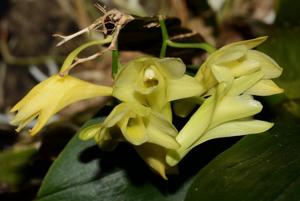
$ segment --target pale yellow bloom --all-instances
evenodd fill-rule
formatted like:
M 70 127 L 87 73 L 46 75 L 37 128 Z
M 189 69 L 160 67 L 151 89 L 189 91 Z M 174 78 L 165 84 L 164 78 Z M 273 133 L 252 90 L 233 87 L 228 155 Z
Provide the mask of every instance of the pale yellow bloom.
M 175 138 L 178 132 L 174 126 L 162 115 L 148 108 L 135 103 L 122 103 L 116 106 L 107 117 L 104 122 L 93 128 L 88 132 L 86 132 L 80 136 L 82 139 L 86 140 L 94 137 L 100 146 L 105 142 L 112 140 L 123 141 L 125 140 L 130 143 L 134 145 L 141 145 L 145 143 L 152 143 L 170 149 L 174 149 L 179 147 L 178 143 L 176 142 Z M 119 135 L 120 132 L 122 136 Z
M 261 103 L 253 99 L 252 95 L 266 96 L 284 92 L 270 79 L 280 77 L 282 70 L 275 61 L 263 53 L 252 49 L 264 41 L 267 37 L 256 38 L 256 39 L 238 42 L 226 46 L 218 50 L 209 56 L 200 68 L 195 77 L 207 91 L 204 95 L 199 107 L 179 133 L 176 139 L 180 146 L 177 150 L 171 150 L 167 153 L 166 160 L 170 166 L 176 165 L 188 152 L 196 146 L 210 139 L 250 134 L 261 133 L 271 128 L 273 124 L 268 122 L 251 119 L 254 115 L 258 113 L 263 109 Z M 191 107 L 184 107 L 181 102 L 180 104 L 175 105 L 175 112 L 182 116 L 186 116 L 195 103 L 191 103 Z
M 266 85 L 264 80 L 268 80 L 274 78 L 276 78 L 280 76 L 282 72 L 282 68 L 271 58 L 265 54 L 261 52 L 252 49 L 265 41 L 267 37 L 262 37 L 254 39 L 242 41 L 230 44 L 223 47 L 211 54 L 201 66 L 195 77 L 204 87 L 208 90 L 215 86 L 219 82 L 220 82 L 219 78 L 225 79 L 223 73 L 225 68 L 231 74 L 232 78 L 238 78 L 242 76 L 247 75 L 259 71 L 263 72 L 262 80 L 263 84 L 257 83 L 260 87 L 260 91 L 256 93 L 257 86 L 254 86 L 248 90 L 254 95 L 268 95 L 273 94 L 282 93 L 283 90 L 274 83 L 271 83 L 272 87 L 269 87 L 270 82 L 268 81 Z M 266 86 L 269 89 L 262 90 L 262 88 Z M 267 91 L 266 94 L 262 93 L 263 91 Z
M 265 96 L 282 93 L 284 91 L 279 87 L 270 79 L 279 77 L 282 73 L 282 69 L 272 58 L 261 52 L 252 49 L 266 40 L 266 37 L 262 37 L 254 39 L 242 41 L 230 44 L 223 47 L 211 54 L 202 65 L 195 76 L 195 79 L 198 80 L 206 93 L 205 96 L 209 96 L 216 86 L 220 83 L 227 83 L 227 90 L 231 89 L 231 92 L 227 95 L 232 95 L 236 93 L 242 93 L 250 95 Z M 186 117 L 192 110 L 195 107 L 196 103 L 191 102 L 188 107 L 186 107 L 184 101 L 178 101 L 174 107 L 176 114 L 182 117 Z
M 166 160 L 167 164 L 171 166 L 175 166 L 186 154 L 198 145 L 212 139 L 228 137 L 239 136 L 253 134 L 262 133 L 270 129 L 273 125 L 274 124 L 269 122 L 258 120 L 238 120 L 234 121 L 231 121 L 220 125 L 212 129 L 206 131 L 191 147 L 184 149 L 185 148 L 180 148 L 176 150 L 170 150 L 166 156 Z
M 166 58 L 162 59 L 154 58 L 141 58 L 130 62 L 122 68 L 116 77 L 114 86 L 113 95 L 120 100 L 127 102 L 136 102 L 148 106 L 157 111 L 162 111 L 170 101 L 201 95 L 204 91 L 202 86 L 192 77 L 185 74 L 186 67 L 180 59 L 174 58 Z
M 62 77 L 58 75 L 54 75 L 43 81 L 37 85 L 20 101 L 11 109 L 11 112 L 18 112 L 14 118 L 10 123 L 14 125 L 18 125 L 17 131 L 19 131 L 23 128 L 34 119 L 37 118 L 37 122 L 34 127 L 30 130 L 30 134 L 34 135 L 39 132 L 42 128 L 48 121 L 53 115 L 65 107 L 75 102 L 82 100 L 99 96 L 110 96 L 112 93 L 112 87 L 101 86 L 86 82 L 70 76 L 66 76 Z
M 94 120 L 90 122 L 80 131 L 79 135 L 80 139 L 85 140 L 92 139 L 90 138 L 95 138 L 96 142 L 97 142 L 101 149 L 108 150 L 108 151 L 113 150 L 119 141 L 123 141 L 122 134 L 120 130 L 109 128 L 104 127 L 105 123 L 103 123 L 101 119 L 97 120 Z M 167 180 L 166 173 L 174 173 L 175 168 L 171 167 L 167 164 L 165 160 L 166 154 L 168 150 L 164 147 L 153 143 L 147 143 L 147 142 L 140 145 L 134 147 L 137 152 L 142 159 L 146 162 L 153 171 L 157 173 L 163 178 Z M 179 146 L 171 146 L 174 148 Z M 110 124 L 107 125 L 111 126 Z
M 260 112 L 262 109 L 261 103 L 253 99 L 251 95 L 242 94 L 245 88 L 247 88 L 261 76 L 260 71 L 246 76 L 245 82 L 239 85 L 235 83 L 232 84 L 223 82 L 219 84 L 217 88 L 213 91 L 211 96 L 207 98 L 182 129 L 177 136 L 176 139 L 180 146 L 177 150 L 171 150 L 167 153 L 166 160 L 169 165 L 172 166 L 176 165 L 192 148 L 208 140 L 216 138 L 226 137 L 250 134 L 261 133 L 271 128 L 273 124 L 271 123 L 252 119 L 252 116 Z
M 123 102 L 115 107 L 103 122 L 96 121 L 87 126 L 80 132 L 79 137 L 83 140 L 94 138 L 100 147 L 105 150 L 111 150 L 117 145 L 119 141 L 125 141 L 135 145 L 134 147 L 140 156 L 149 166 L 153 170 L 167 180 L 166 171 L 173 170 L 165 161 L 166 154 L 169 149 L 177 149 L 179 146 L 175 139 L 175 138 L 178 133 L 176 129 L 169 120 L 162 115 L 152 110 L 148 107 L 143 106 L 137 103 L 125 103 Z

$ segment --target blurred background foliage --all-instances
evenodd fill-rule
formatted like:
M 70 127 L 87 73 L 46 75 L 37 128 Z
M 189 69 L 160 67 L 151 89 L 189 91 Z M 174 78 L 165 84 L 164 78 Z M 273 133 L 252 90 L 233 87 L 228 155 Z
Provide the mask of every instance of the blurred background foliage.
M 52 1 L 40 0 L 1 0 L 0 5 L 0 163 L 0 200 L 33 200 L 50 166 L 81 125 L 93 116 L 104 116 L 110 108 L 105 103 L 110 100 L 102 98 L 77 103 L 65 109 L 54 118 L 39 136 L 32 138 L 25 131 L 17 135 L 9 123 L 11 116 L 8 110 L 38 82 L 57 72 L 65 56 L 73 49 L 91 38 L 96 39 L 101 37 L 99 33 L 92 33 L 75 39 L 57 48 L 58 40 L 51 36 L 55 33 L 71 34 L 90 24 L 102 14 L 94 7 L 94 3 L 101 3 L 109 9 L 115 8 L 139 17 L 123 29 L 119 38 L 120 58 L 121 64 L 144 54 L 158 55 L 161 42 L 160 27 L 146 28 L 144 24 L 158 19 L 154 17 L 160 14 L 170 17 L 166 20 L 171 37 L 180 33 L 197 32 L 192 37 L 182 39 L 186 41 L 204 41 L 218 47 L 231 42 L 265 35 L 269 35 L 269 40 L 258 48 L 273 57 L 284 69 L 283 74 L 276 82 L 286 90 L 284 94 L 262 99 L 264 110 L 260 117 L 266 120 L 281 122 L 265 136 L 251 136 L 243 138 L 220 139 L 205 143 L 187 156 L 179 166 L 180 175 L 172 176 L 167 183 L 154 175 L 129 148 L 123 145 L 114 152 L 106 155 L 97 150 L 92 152 L 98 154 L 104 164 L 105 173 L 96 181 L 83 188 L 86 194 L 91 194 L 88 189 L 95 185 L 99 190 L 108 185 L 111 189 L 94 192 L 94 196 L 104 196 L 102 200 L 198 200 L 263 200 L 300 200 L 300 181 L 299 177 L 300 161 L 299 151 L 300 139 L 299 135 L 300 99 L 300 67 L 298 67 L 300 50 L 300 2 L 289 0 L 153 0 L 56 0 Z M 101 58 L 81 64 L 71 73 L 77 77 L 96 83 L 111 85 L 111 58 L 108 53 Z M 167 55 L 183 58 L 191 72 L 195 72 L 207 55 L 202 51 L 169 48 Z M 94 163 L 77 164 L 76 157 L 69 156 L 65 151 L 63 158 L 71 165 L 82 169 L 81 182 L 90 176 L 84 173 L 97 169 Z M 66 199 L 65 193 L 62 197 L 43 196 L 50 193 L 47 189 L 41 191 L 39 200 L 75 200 L 75 197 Z M 73 146 L 66 147 L 72 154 L 76 146 L 80 150 L 93 145 L 83 144 L 73 139 Z M 53 192 L 68 188 L 58 182 Z M 91 48 L 83 53 L 88 56 L 98 48 Z M 66 180 L 71 179 L 74 170 L 65 174 Z M 63 169 L 66 165 L 61 165 L 61 157 L 55 167 Z M 65 192 L 76 196 L 77 188 Z M 52 172 L 53 177 L 64 177 Z M 89 200 L 97 200 L 97 197 L 89 197 Z M 265 190 L 272 186 L 273 191 Z M 124 155 L 122 161 L 118 154 Z

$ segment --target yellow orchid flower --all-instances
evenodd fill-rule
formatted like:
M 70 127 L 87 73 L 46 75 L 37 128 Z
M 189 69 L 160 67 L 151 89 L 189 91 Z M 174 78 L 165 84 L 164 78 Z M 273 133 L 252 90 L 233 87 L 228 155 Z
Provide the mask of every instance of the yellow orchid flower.
M 121 141 L 125 140 L 132 144 L 137 146 L 146 143 L 152 143 L 164 147 L 168 149 L 174 149 L 179 147 L 178 143 L 176 142 L 175 138 L 178 132 L 174 126 L 162 115 L 154 111 L 147 107 L 145 107 L 136 103 L 124 103 L 124 102 L 114 107 L 112 111 L 107 117 L 104 122 L 95 127 L 90 128 L 92 129 L 87 132 L 82 133 L 80 137 L 81 139 L 86 140 L 94 137 L 100 146 L 106 141 L 114 140 Z M 122 137 L 118 134 L 118 133 L 122 133 Z
M 11 109 L 11 112 L 18 112 L 14 118 L 10 123 L 14 125 L 18 125 L 17 131 L 19 131 L 23 128 L 34 119 L 37 118 L 37 122 L 34 127 L 30 130 L 30 134 L 34 135 L 39 132 L 42 128 L 48 121 L 53 115 L 65 107 L 75 102 L 82 100 L 99 96 L 110 96 L 112 93 L 112 88 L 110 87 L 96 85 L 70 76 L 64 76 L 54 75 L 43 81 L 37 85 L 20 101 Z
M 19 111 L 11 122 L 14 125 L 18 125 L 17 131 L 18 132 L 34 119 L 37 118 L 37 123 L 30 131 L 31 135 L 34 135 L 39 132 L 52 116 L 59 111 L 72 103 L 82 100 L 99 96 L 112 96 L 112 88 L 110 87 L 96 85 L 94 84 L 77 79 L 68 75 L 69 71 L 74 67 L 73 61 L 81 51 L 91 46 L 107 44 L 112 41 L 112 37 L 110 36 L 102 40 L 97 40 L 88 42 L 78 47 L 69 54 L 65 60 L 58 75 L 54 75 L 40 83 L 36 86 L 20 101 L 11 109 L 11 112 Z
M 167 180 L 166 172 L 170 173 L 174 173 L 174 168 L 167 165 L 165 159 L 168 149 L 158 145 L 151 143 L 144 143 L 138 146 L 133 146 L 139 155 L 153 171 L 159 174 L 163 179 Z M 80 139 L 85 140 L 89 139 L 94 138 L 102 150 L 103 149 L 109 151 L 115 148 L 118 143 L 122 139 L 118 130 L 111 131 L 108 134 L 107 128 L 103 130 L 103 125 L 100 120 L 94 120 L 89 122 L 87 126 L 82 129 L 79 134 Z M 113 133 L 114 136 L 112 138 L 112 131 Z
M 167 180 L 166 171 L 175 169 L 166 164 L 165 160 L 166 154 L 168 149 L 177 149 L 179 146 L 175 139 L 177 131 L 170 122 L 161 115 L 150 110 L 152 109 L 140 105 L 136 103 L 121 103 L 115 107 L 107 118 L 103 122 L 97 121 L 94 122 L 81 131 L 79 137 L 83 140 L 94 138 L 101 149 L 108 150 L 113 150 L 119 141 L 127 141 L 135 146 L 134 147 L 140 156 L 149 166 L 153 170 Z
M 206 90 L 208 90 L 215 86 L 218 82 L 217 73 L 215 69 L 219 67 L 227 68 L 231 74 L 233 78 L 237 78 L 251 73 L 259 71 L 263 72 L 263 77 L 260 79 L 266 80 L 279 77 L 282 72 L 282 68 L 271 58 L 265 54 L 261 52 L 252 49 L 265 41 L 268 37 L 260 37 L 255 39 L 242 41 L 230 44 L 223 47 L 211 54 L 201 66 L 199 70 L 194 78 L 201 82 L 202 86 L 205 86 Z M 271 87 L 267 87 L 273 91 L 268 90 L 268 94 L 273 93 L 271 94 L 281 93 L 282 91 L 274 82 Z M 254 92 L 255 88 L 250 91 Z
M 212 129 L 208 130 L 190 147 L 185 149 L 181 148 L 180 148 L 176 150 L 171 150 L 167 153 L 166 157 L 166 161 L 169 166 L 174 166 L 190 151 L 198 145 L 212 139 L 229 137 L 246 135 L 253 134 L 262 133 L 270 129 L 273 125 L 274 124 L 269 122 L 258 120 L 238 120 L 234 121 L 231 121 L 220 125 Z
M 271 123 L 252 119 L 253 116 L 262 110 L 262 105 L 257 101 L 255 101 L 251 95 L 266 96 L 284 92 L 271 79 L 281 76 L 282 70 L 275 61 L 266 55 L 258 51 L 250 49 L 255 47 L 264 41 L 267 37 L 256 38 L 256 39 L 238 42 L 226 46 L 218 50 L 208 57 L 208 58 L 200 68 L 195 77 L 207 91 L 201 101 L 198 109 L 179 133 L 176 139 L 180 146 L 177 150 L 171 150 L 167 153 L 166 158 L 167 163 L 171 166 L 175 165 L 192 149 L 196 146 L 210 139 L 250 134 L 261 133 L 271 128 L 274 125 Z M 184 100 L 175 106 L 175 112 L 182 116 L 186 116 L 191 109 L 196 104 L 195 101 L 191 103 L 191 107 L 183 107 L 182 103 Z
M 250 95 L 243 94 L 244 90 L 252 86 L 262 75 L 261 71 L 238 78 L 244 81 L 241 85 L 234 83 L 229 83 L 223 82 L 219 84 L 210 97 L 207 98 L 182 129 L 176 137 L 177 142 L 181 145 L 177 150 L 171 150 L 167 153 L 166 158 L 168 165 L 173 166 L 177 164 L 190 150 L 201 143 L 211 139 L 225 137 L 259 133 L 263 132 L 271 128 L 273 124 L 268 122 L 260 121 L 251 119 L 253 115 L 259 113 L 262 109 L 261 103 L 253 99 L 254 98 Z
M 223 47 L 211 54 L 202 65 L 195 76 L 195 79 L 198 80 L 206 92 L 205 96 L 209 95 L 213 89 L 218 83 L 225 82 L 228 84 L 227 89 L 231 88 L 230 86 L 233 85 L 232 89 L 251 95 L 266 96 L 282 93 L 284 91 L 279 87 L 270 79 L 279 77 L 282 73 L 282 69 L 272 58 L 261 52 L 252 49 L 265 41 L 268 37 L 260 37 L 255 39 L 242 41 L 230 44 Z M 185 102 L 180 100 L 174 106 L 175 113 L 179 116 L 186 117 L 192 110 L 195 107 L 196 103 L 190 103 L 188 107 L 185 106 Z M 248 77 L 252 77 L 252 80 Z
M 141 58 L 130 62 L 122 68 L 116 77 L 114 86 L 113 95 L 120 100 L 127 102 L 138 102 L 144 105 L 148 106 L 157 111 L 162 111 L 170 101 L 201 95 L 204 91 L 204 88 L 192 77 L 185 74 L 186 67 L 180 59 L 176 58 L 166 58 L 162 59 L 154 58 Z

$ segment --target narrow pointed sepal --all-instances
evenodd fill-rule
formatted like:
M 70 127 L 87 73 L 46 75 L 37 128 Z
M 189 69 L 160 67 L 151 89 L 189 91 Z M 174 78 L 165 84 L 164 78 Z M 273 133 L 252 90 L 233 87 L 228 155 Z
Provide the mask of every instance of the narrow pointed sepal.
M 152 170 L 160 175 L 163 179 L 168 180 L 166 173 L 166 172 L 169 167 L 166 163 L 165 161 L 165 157 L 166 151 L 164 148 L 154 144 L 146 143 L 140 146 L 135 146 L 135 148 L 140 157 L 141 157 Z
M 258 82 L 253 86 L 247 90 L 246 89 L 245 94 L 260 96 L 268 96 L 276 94 L 279 94 L 284 92 L 285 91 L 276 84 L 276 83 L 271 80 L 261 80 Z
M 205 92 L 205 88 L 198 82 L 192 77 L 187 75 L 184 75 L 182 78 L 178 79 L 172 79 L 168 80 L 167 85 L 167 100 L 170 101 L 177 100 L 190 97 L 199 96 Z

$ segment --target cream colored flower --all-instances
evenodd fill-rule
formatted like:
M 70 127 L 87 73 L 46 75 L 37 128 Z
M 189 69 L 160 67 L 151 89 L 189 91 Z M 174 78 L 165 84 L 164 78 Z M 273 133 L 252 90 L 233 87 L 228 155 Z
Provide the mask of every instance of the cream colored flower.
M 207 98 L 182 129 L 177 136 L 176 139 L 180 146 L 177 150 L 171 150 L 167 153 L 166 160 L 168 165 L 173 166 L 177 164 L 188 152 L 196 146 L 210 139 L 243 135 L 250 134 L 261 133 L 271 128 L 273 124 L 268 122 L 251 119 L 254 115 L 258 113 L 263 109 L 261 103 L 253 99 L 251 95 L 242 94 L 245 88 L 251 86 L 261 75 L 260 71 L 254 74 L 247 75 L 248 81 L 240 85 L 238 85 L 222 82 L 213 91 L 211 96 Z
M 219 82 L 220 82 L 219 78 L 224 76 L 220 71 L 224 72 L 224 68 L 225 69 L 230 72 L 231 75 L 234 79 L 246 75 L 259 71 L 261 71 L 263 74 L 262 78 L 253 86 L 249 89 L 249 93 L 253 95 L 267 95 L 281 93 L 284 91 L 280 88 L 273 82 L 270 79 L 279 77 L 282 72 L 282 68 L 271 58 L 265 54 L 256 50 L 251 49 L 266 41 L 267 37 L 260 37 L 255 39 L 242 41 L 230 44 L 223 47 L 211 54 L 201 66 L 195 77 L 204 87 L 208 90 L 215 86 Z M 255 90 L 259 87 L 259 91 Z
M 255 39 L 242 41 L 230 44 L 223 47 L 211 54 L 202 65 L 195 76 L 195 79 L 199 81 L 205 92 L 204 96 L 209 96 L 216 86 L 220 83 L 227 83 L 227 89 L 237 90 L 229 93 L 234 93 L 238 92 L 250 95 L 265 96 L 282 93 L 284 91 L 270 79 L 279 77 L 282 73 L 282 69 L 272 58 L 261 52 L 252 49 L 266 40 L 266 37 L 261 37 Z M 191 102 L 187 108 L 185 102 L 180 100 L 174 106 L 175 112 L 178 116 L 185 117 L 190 113 L 197 103 Z
M 90 138 L 95 138 L 96 142 L 97 142 L 101 149 L 109 151 L 114 149 L 119 142 L 125 140 L 122 137 L 122 133 L 119 129 L 111 128 L 104 127 L 105 123 L 103 123 L 101 119 L 96 119 L 91 121 L 80 131 L 79 135 L 80 139 L 85 140 L 92 139 Z M 163 178 L 167 180 L 166 173 L 173 173 L 177 170 L 171 167 L 166 163 L 165 159 L 168 149 L 160 145 L 146 142 L 134 147 L 138 154 L 153 171 L 157 173 Z M 178 148 L 178 145 L 172 145 L 166 147 Z M 171 127 L 172 133 L 177 131 Z M 162 145 L 166 146 L 163 143 Z M 111 126 L 110 124 L 107 125 Z
M 116 106 L 107 117 L 104 122 L 95 127 L 88 132 L 86 132 L 80 136 L 82 139 L 86 140 L 94 137 L 100 146 L 110 140 L 125 141 L 137 146 L 146 143 L 152 143 L 170 149 L 174 149 L 179 147 L 178 143 L 176 142 L 175 138 L 178 132 L 174 126 L 162 115 L 148 108 L 135 103 L 122 103 Z
M 127 102 L 137 102 L 143 105 L 148 106 L 157 111 L 161 111 L 171 101 L 201 95 L 204 91 L 202 86 L 192 77 L 185 74 L 185 70 L 186 68 L 184 64 L 180 59 L 174 58 L 166 58 L 162 59 L 154 58 L 140 58 L 128 63 L 128 64 L 123 67 L 116 77 L 114 86 L 113 95 L 120 100 Z
M 112 93 L 112 87 L 101 86 L 86 82 L 70 76 L 66 76 L 62 77 L 58 75 L 54 75 L 43 81 L 37 85 L 20 101 L 11 109 L 11 112 L 18 112 L 14 118 L 10 123 L 14 125 L 18 125 L 17 131 L 19 131 L 23 128 L 34 119 L 37 118 L 37 122 L 34 127 L 30 130 L 30 134 L 34 135 L 39 132 L 42 128 L 48 121 L 53 115 L 65 107 L 75 102 L 82 100 L 99 96 L 110 96 Z

